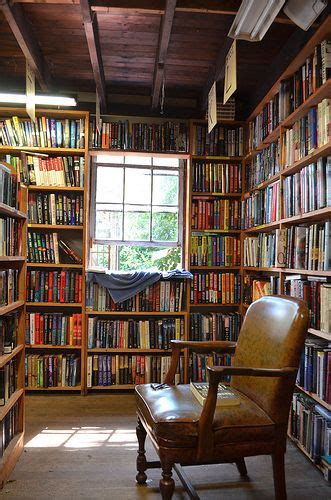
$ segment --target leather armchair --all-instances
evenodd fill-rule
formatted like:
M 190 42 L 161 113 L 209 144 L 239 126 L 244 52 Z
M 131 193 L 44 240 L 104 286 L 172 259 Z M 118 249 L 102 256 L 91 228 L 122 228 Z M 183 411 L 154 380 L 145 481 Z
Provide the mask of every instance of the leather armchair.
M 234 462 L 241 476 L 246 477 L 247 473 L 244 457 L 268 454 L 272 455 L 275 492 L 276 499 L 286 500 L 284 460 L 288 416 L 300 357 L 306 335 L 308 323 L 308 309 L 304 302 L 287 296 L 267 296 L 253 303 L 249 308 L 244 319 L 237 344 L 230 342 L 204 342 L 172 341 L 172 361 L 165 381 L 168 386 L 156 391 L 148 384 L 137 386 L 135 390 L 138 420 L 137 433 L 139 447 L 137 461 L 137 484 L 145 484 L 147 477 L 145 471 L 149 468 L 162 467 L 160 489 L 163 500 L 170 500 L 174 491 L 173 468 L 177 472 L 191 498 L 199 498 L 180 466 Z M 189 385 L 173 385 L 180 353 L 183 348 L 204 352 L 234 353 L 231 367 L 208 367 L 209 389 L 205 403 L 202 407 L 190 391 Z M 241 402 L 239 406 L 216 408 L 217 386 L 225 375 L 231 375 L 230 385 L 240 394 Z M 144 445 L 147 432 L 159 456 L 161 462 L 146 462 Z

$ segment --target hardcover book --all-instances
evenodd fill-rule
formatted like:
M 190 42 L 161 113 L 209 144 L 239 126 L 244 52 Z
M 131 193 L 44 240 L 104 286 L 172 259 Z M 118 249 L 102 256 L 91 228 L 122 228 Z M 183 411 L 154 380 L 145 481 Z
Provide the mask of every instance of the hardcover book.
M 223 384 L 219 384 L 218 387 L 216 407 L 222 407 L 235 406 L 240 405 L 240 396 L 229 387 Z M 209 384 L 204 382 L 202 383 L 190 382 L 190 389 L 192 393 L 196 398 L 202 406 L 204 404 L 208 393 Z

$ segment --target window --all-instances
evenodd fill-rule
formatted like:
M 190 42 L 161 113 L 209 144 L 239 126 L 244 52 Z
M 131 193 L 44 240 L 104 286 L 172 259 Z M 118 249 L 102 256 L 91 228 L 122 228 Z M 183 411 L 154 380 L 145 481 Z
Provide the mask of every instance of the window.
M 173 269 L 182 263 L 182 209 L 183 161 L 173 157 L 117 156 L 111 155 L 98 157 L 93 169 L 92 183 L 93 189 L 91 212 L 93 223 L 93 245 L 91 251 L 91 265 L 105 267 L 115 270 L 132 270 L 136 269 L 155 270 Z

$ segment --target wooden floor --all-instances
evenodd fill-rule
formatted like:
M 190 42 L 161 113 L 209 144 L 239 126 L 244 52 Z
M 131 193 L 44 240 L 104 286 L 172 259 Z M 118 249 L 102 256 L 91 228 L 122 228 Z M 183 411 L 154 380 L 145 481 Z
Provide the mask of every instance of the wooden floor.
M 23 499 L 43 500 L 56 499 L 98 499 L 117 500 L 145 499 L 152 500 L 160 498 L 158 491 L 159 471 L 151 469 L 147 486 L 137 487 L 135 483 L 135 465 L 136 451 L 134 399 L 132 395 L 92 395 L 87 397 L 75 396 L 27 396 L 27 415 L 26 444 L 24 452 L 9 481 L 1 492 L 0 496 L 16 500 Z M 273 499 L 273 488 L 271 462 L 269 456 L 246 459 L 250 482 L 241 482 L 236 469 L 232 464 L 186 469 L 195 484 L 202 499 Z M 288 498 L 295 500 L 311 500 L 331 498 L 331 491 L 319 472 L 289 443 L 286 459 Z M 188 498 L 176 480 L 177 485 L 174 500 Z M 155 455 L 148 442 L 147 450 L 155 459 Z

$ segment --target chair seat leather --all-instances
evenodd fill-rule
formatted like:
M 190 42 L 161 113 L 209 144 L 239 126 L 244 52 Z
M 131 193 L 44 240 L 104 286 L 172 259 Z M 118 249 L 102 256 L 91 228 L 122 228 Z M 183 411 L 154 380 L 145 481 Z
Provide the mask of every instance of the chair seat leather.
M 158 391 L 153 390 L 149 384 L 136 386 L 135 391 L 138 411 L 143 417 L 159 445 L 164 445 L 176 447 L 196 447 L 198 439 L 198 422 L 202 411 L 202 407 L 191 392 L 189 385 L 170 386 Z M 258 405 L 244 395 L 240 393 L 241 405 L 216 409 L 213 423 L 214 441 L 216 446 L 224 444 L 258 441 L 269 441 L 275 438 L 275 424 Z

